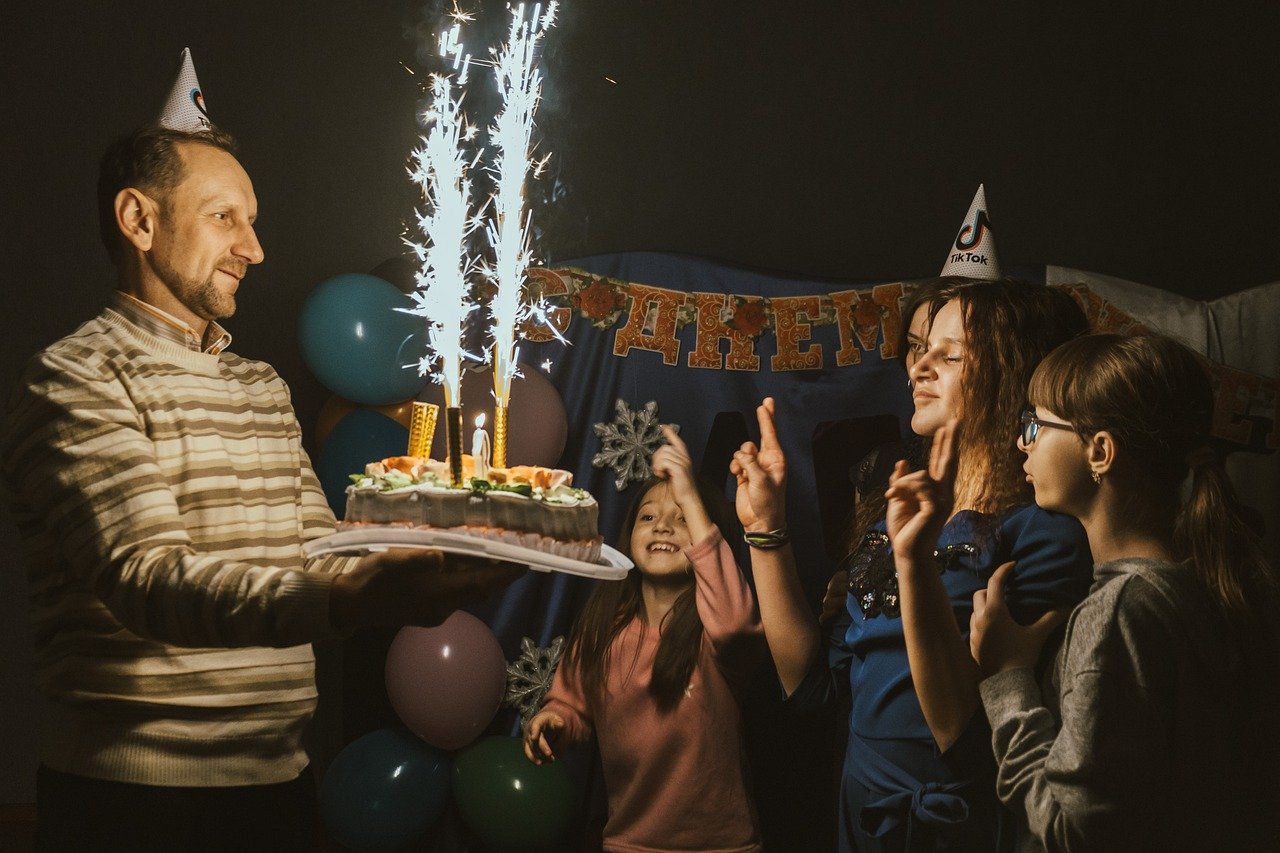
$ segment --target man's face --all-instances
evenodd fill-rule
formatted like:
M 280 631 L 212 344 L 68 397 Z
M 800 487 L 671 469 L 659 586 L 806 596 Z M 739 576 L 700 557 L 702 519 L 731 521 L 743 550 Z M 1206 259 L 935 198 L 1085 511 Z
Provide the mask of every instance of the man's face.
M 231 316 L 235 310 L 235 292 L 249 265 L 262 262 L 264 255 L 253 228 L 258 209 L 250 179 L 233 155 L 218 148 L 200 143 L 179 143 L 179 149 L 184 165 L 184 177 L 165 197 L 158 199 L 157 227 L 148 258 L 150 269 L 184 308 L 205 322 Z

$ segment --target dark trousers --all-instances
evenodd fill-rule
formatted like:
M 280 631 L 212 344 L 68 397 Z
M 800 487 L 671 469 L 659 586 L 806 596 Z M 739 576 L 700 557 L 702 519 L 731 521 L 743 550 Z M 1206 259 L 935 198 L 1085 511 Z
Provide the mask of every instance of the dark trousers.
M 314 851 L 317 847 L 318 805 L 310 767 L 295 780 L 278 784 L 228 787 L 165 787 L 101 780 L 64 773 L 40 766 L 37 777 L 37 811 L 36 850 L 44 851 L 195 851 L 247 853 L 258 850 L 285 851 Z

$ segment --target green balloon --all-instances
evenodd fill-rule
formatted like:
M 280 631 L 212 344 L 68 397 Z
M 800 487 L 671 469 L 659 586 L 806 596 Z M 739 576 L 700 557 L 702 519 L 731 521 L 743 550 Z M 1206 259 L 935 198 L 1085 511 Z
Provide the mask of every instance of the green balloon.
M 575 813 L 575 795 L 567 774 L 559 764 L 549 762 L 537 767 L 524 756 L 521 738 L 490 736 L 479 740 L 456 756 L 453 763 L 453 795 L 464 823 L 484 844 L 498 851 L 535 851 L 556 849 Z

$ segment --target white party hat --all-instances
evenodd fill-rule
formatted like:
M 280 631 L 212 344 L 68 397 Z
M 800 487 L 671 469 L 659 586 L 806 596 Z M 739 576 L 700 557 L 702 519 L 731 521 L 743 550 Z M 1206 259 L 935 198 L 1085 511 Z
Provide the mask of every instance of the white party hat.
M 210 130 L 212 126 L 206 111 L 203 94 L 193 65 L 189 48 L 184 48 L 181 57 L 181 66 L 167 100 L 157 120 L 159 125 L 174 130 L 189 132 L 200 132 Z
M 990 221 L 988 217 L 984 186 L 980 184 L 964 222 L 958 233 L 940 275 L 945 276 L 960 276 L 982 280 L 999 280 L 1002 276 Z

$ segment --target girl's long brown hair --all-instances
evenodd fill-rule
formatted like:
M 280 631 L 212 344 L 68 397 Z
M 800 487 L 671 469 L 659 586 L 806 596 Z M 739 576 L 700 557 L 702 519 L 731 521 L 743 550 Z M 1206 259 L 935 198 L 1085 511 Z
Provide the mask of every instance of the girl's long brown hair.
M 565 666 L 566 681 L 581 689 L 593 714 L 598 713 L 604 699 L 608 674 L 613 666 L 622 665 L 634 668 L 636 661 L 614 661 L 612 652 L 614 639 L 636 618 L 644 616 L 640 570 L 634 569 L 621 581 L 599 581 L 574 627 L 561 665 Z M 670 711 L 679 703 L 689 683 L 701 647 L 703 626 L 696 607 L 694 579 L 690 572 L 687 585 L 660 626 L 661 636 L 648 689 L 661 711 Z M 696 483 L 700 497 L 709 517 L 727 541 L 734 541 L 740 532 L 733 509 L 722 491 L 699 478 Z M 662 479 L 652 478 L 643 484 L 628 511 L 618 538 L 618 550 L 629 555 L 631 537 L 641 505 L 652 488 L 668 483 Z
M 1258 536 L 1245 521 L 1241 505 L 1209 435 L 1213 406 L 1212 384 L 1201 358 L 1181 343 L 1162 335 L 1144 333 L 1130 336 L 1099 334 L 1082 337 L 1055 350 L 1036 370 L 1029 389 L 1030 400 L 1071 423 L 1083 439 L 1105 429 L 1130 456 L 1134 469 L 1146 480 L 1125 510 L 1173 541 L 1177 559 L 1191 559 L 1209 595 L 1228 623 L 1246 640 L 1273 640 L 1275 613 L 1280 600 L 1280 581 L 1263 551 Z M 1192 478 L 1189 496 L 1184 503 L 1180 488 L 1190 472 Z
M 1016 445 L 1017 423 L 1026 403 L 1026 388 L 1036 366 L 1055 347 L 1088 331 L 1088 321 L 1080 307 L 1068 293 L 1059 289 L 1009 280 L 979 281 L 956 277 L 930 279 L 916 288 L 902 313 L 899 350 L 905 359 L 909 351 L 907 336 L 912 316 L 921 305 L 928 306 L 930 326 L 943 307 L 952 300 L 959 300 L 965 335 L 965 358 L 961 386 L 961 415 L 957 439 L 961 454 L 965 507 L 993 515 L 1033 499 L 1022 470 L 1022 456 Z M 868 528 L 885 514 L 886 505 L 881 489 L 873 489 L 856 511 L 849 547 L 856 548 Z

